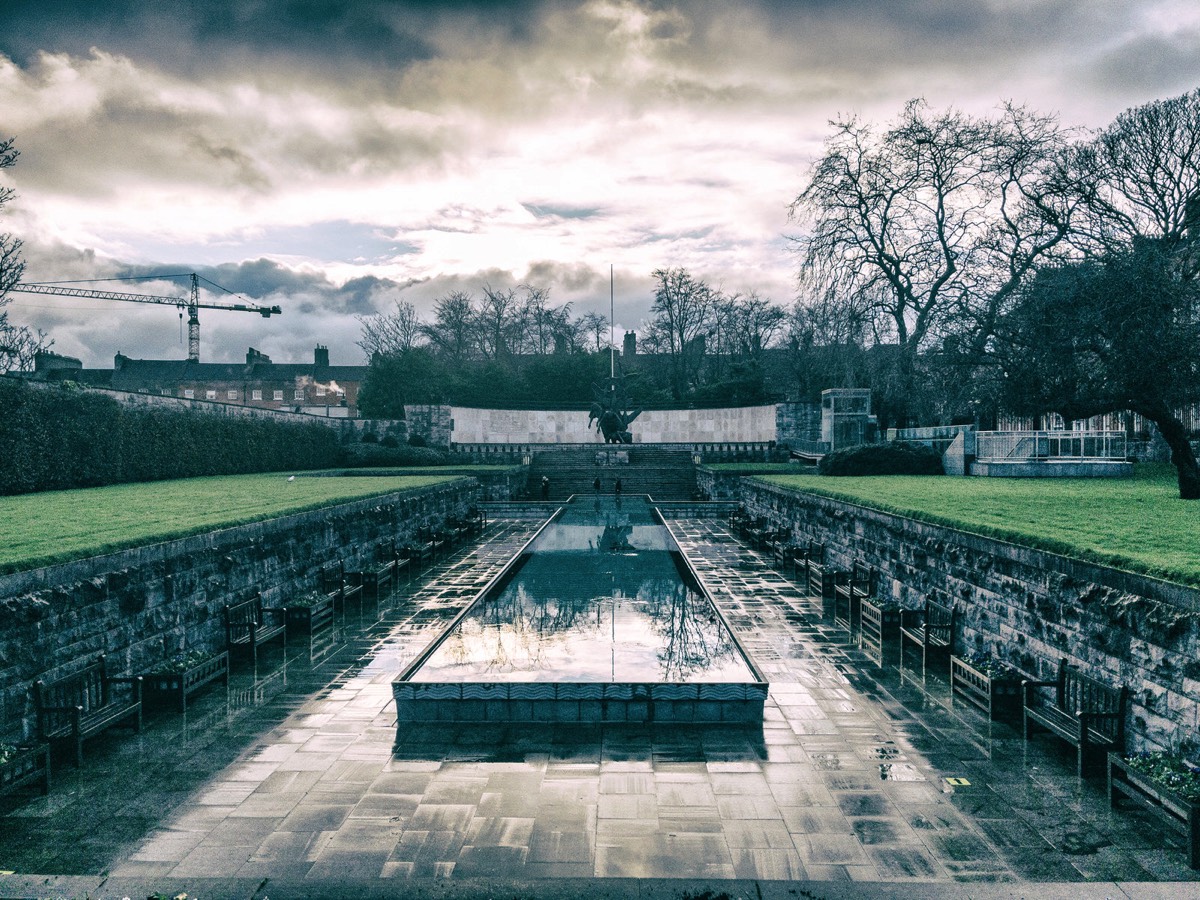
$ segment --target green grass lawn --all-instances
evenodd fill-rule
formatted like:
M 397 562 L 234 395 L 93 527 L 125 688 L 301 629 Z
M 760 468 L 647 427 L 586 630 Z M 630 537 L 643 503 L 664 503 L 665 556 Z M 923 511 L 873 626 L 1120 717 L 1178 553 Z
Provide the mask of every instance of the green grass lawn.
M 953 527 L 1200 587 L 1200 501 L 1179 501 L 1174 467 L 1140 463 L 1131 479 L 1022 479 L 894 476 L 868 477 L 825 477 L 814 475 L 763 475 L 762 480 L 797 490 L 830 496 Z
M 453 480 L 454 476 L 420 475 L 342 478 L 298 477 L 290 483 L 286 474 L 274 473 L 154 482 L 0 497 L 0 573 L 13 572 L 158 542 L 364 498 Z
M 795 463 L 780 462 L 776 463 L 764 462 L 735 462 L 731 463 L 713 463 L 705 464 L 706 467 L 718 473 L 747 475 L 758 474 L 794 473 L 807 470 L 812 471 L 811 467 L 803 467 Z

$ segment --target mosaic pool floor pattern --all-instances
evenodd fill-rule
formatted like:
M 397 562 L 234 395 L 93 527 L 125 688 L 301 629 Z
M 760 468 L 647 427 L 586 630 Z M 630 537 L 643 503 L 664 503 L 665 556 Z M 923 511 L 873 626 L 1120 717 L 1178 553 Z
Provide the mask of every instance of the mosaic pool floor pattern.
M 390 681 L 491 577 L 541 522 L 514 519 L 492 522 L 482 544 L 433 567 L 376 609 L 369 604 L 330 640 L 271 656 L 258 675 L 238 674 L 230 693 L 199 698 L 193 714 L 156 716 L 140 737 L 120 731 L 94 742 L 81 770 L 59 769 L 51 796 L 0 805 L 0 870 L 64 874 L 110 872 L 115 877 L 449 879 L 581 877 L 801 879 L 912 882 L 1196 881 L 1177 840 L 1134 811 L 1110 812 L 1100 783 L 1076 779 L 1069 754 L 1047 738 L 1024 743 L 1018 733 L 949 704 L 945 686 L 870 660 L 794 585 L 730 535 L 720 520 L 678 518 L 669 523 L 683 550 L 771 684 L 762 728 L 422 725 L 397 732 Z

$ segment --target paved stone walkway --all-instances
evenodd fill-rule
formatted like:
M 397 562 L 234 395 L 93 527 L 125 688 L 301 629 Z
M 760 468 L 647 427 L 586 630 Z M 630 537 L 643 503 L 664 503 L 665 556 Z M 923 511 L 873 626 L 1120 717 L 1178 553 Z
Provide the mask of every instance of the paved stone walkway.
M 731 879 L 893 882 L 927 886 L 983 883 L 1196 881 L 1175 838 L 1134 812 L 1111 813 L 1099 785 L 1075 779 L 1068 754 L 1049 740 L 1031 742 L 950 704 L 943 686 L 872 662 L 823 617 L 819 606 L 727 533 L 720 520 L 678 519 L 669 523 L 681 546 L 772 684 L 763 729 L 422 726 L 396 731 L 390 681 L 530 535 L 539 522 L 512 520 L 493 523 L 483 544 L 440 565 L 392 599 L 377 622 L 371 615 L 324 646 L 311 645 L 260 676 L 241 677 L 229 697 L 203 697 L 189 723 L 172 714 L 155 720 L 140 739 L 121 734 L 98 741 L 82 771 L 64 774 L 50 797 L 0 809 L 0 869 L 80 875 L 107 872 L 117 882 L 213 885 L 212 879 L 299 884 L 429 884 L 428 879 L 511 884 L 547 879 Z M 1199 896 L 1178 882 L 1166 896 Z M 1094 896 L 1078 887 L 1055 896 Z

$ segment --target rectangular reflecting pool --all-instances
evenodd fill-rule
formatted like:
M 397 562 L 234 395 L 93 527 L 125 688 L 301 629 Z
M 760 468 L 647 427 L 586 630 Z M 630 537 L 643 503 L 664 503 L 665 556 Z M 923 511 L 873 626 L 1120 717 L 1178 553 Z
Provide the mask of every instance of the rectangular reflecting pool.
M 760 722 L 767 685 L 716 609 L 692 575 L 665 527 L 644 498 L 579 497 L 543 528 L 494 585 L 484 591 L 392 685 L 400 721 Z

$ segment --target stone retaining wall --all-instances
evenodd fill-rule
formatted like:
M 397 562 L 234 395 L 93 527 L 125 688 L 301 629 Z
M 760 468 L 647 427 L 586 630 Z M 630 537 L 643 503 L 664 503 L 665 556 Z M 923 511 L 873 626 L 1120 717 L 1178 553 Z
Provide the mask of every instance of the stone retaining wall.
M 267 606 L 281 606 L 297 591 L 311 589 L 322 564 L 342 559 L 349 571 L 368 561 L 393 540 L 402 544 L 420 525 L 439 526 L 447 515 L 461 513 L 480 498 L 478 481 L 464 478 L 450 483 L 396 493 L 50 567 L 0 577 L 0 738 L 32 737 L 36 727 L 30 687 L 36 679 L 53 679 L 70 673 L 101 652 L 107 654 L 111 673 L 141 673 L 183 649 L 218 650 L 224 647 L 223 607 L 261 591 Z
M 1052 678 L 1059 659 L 1065 657 L 1090 675 L 1108 683 L 1126 683 L 1131 691 L 1132 713 L 1128 725 L 1132 749 L 1148 749 L 1200 743 L 1200 591 L 844 502 L 783 489 L 751 479 L 742 479 L 742 500 L 751 512 L 791 526 L 798 539 L 824 542 L 830 564 L 846 569 L 856 560 L 878 568 L 880 591 L 916 608 L 928 597 L 958 604 L 962 624 L 958 651 L 988 650 L 1039 677 Z

